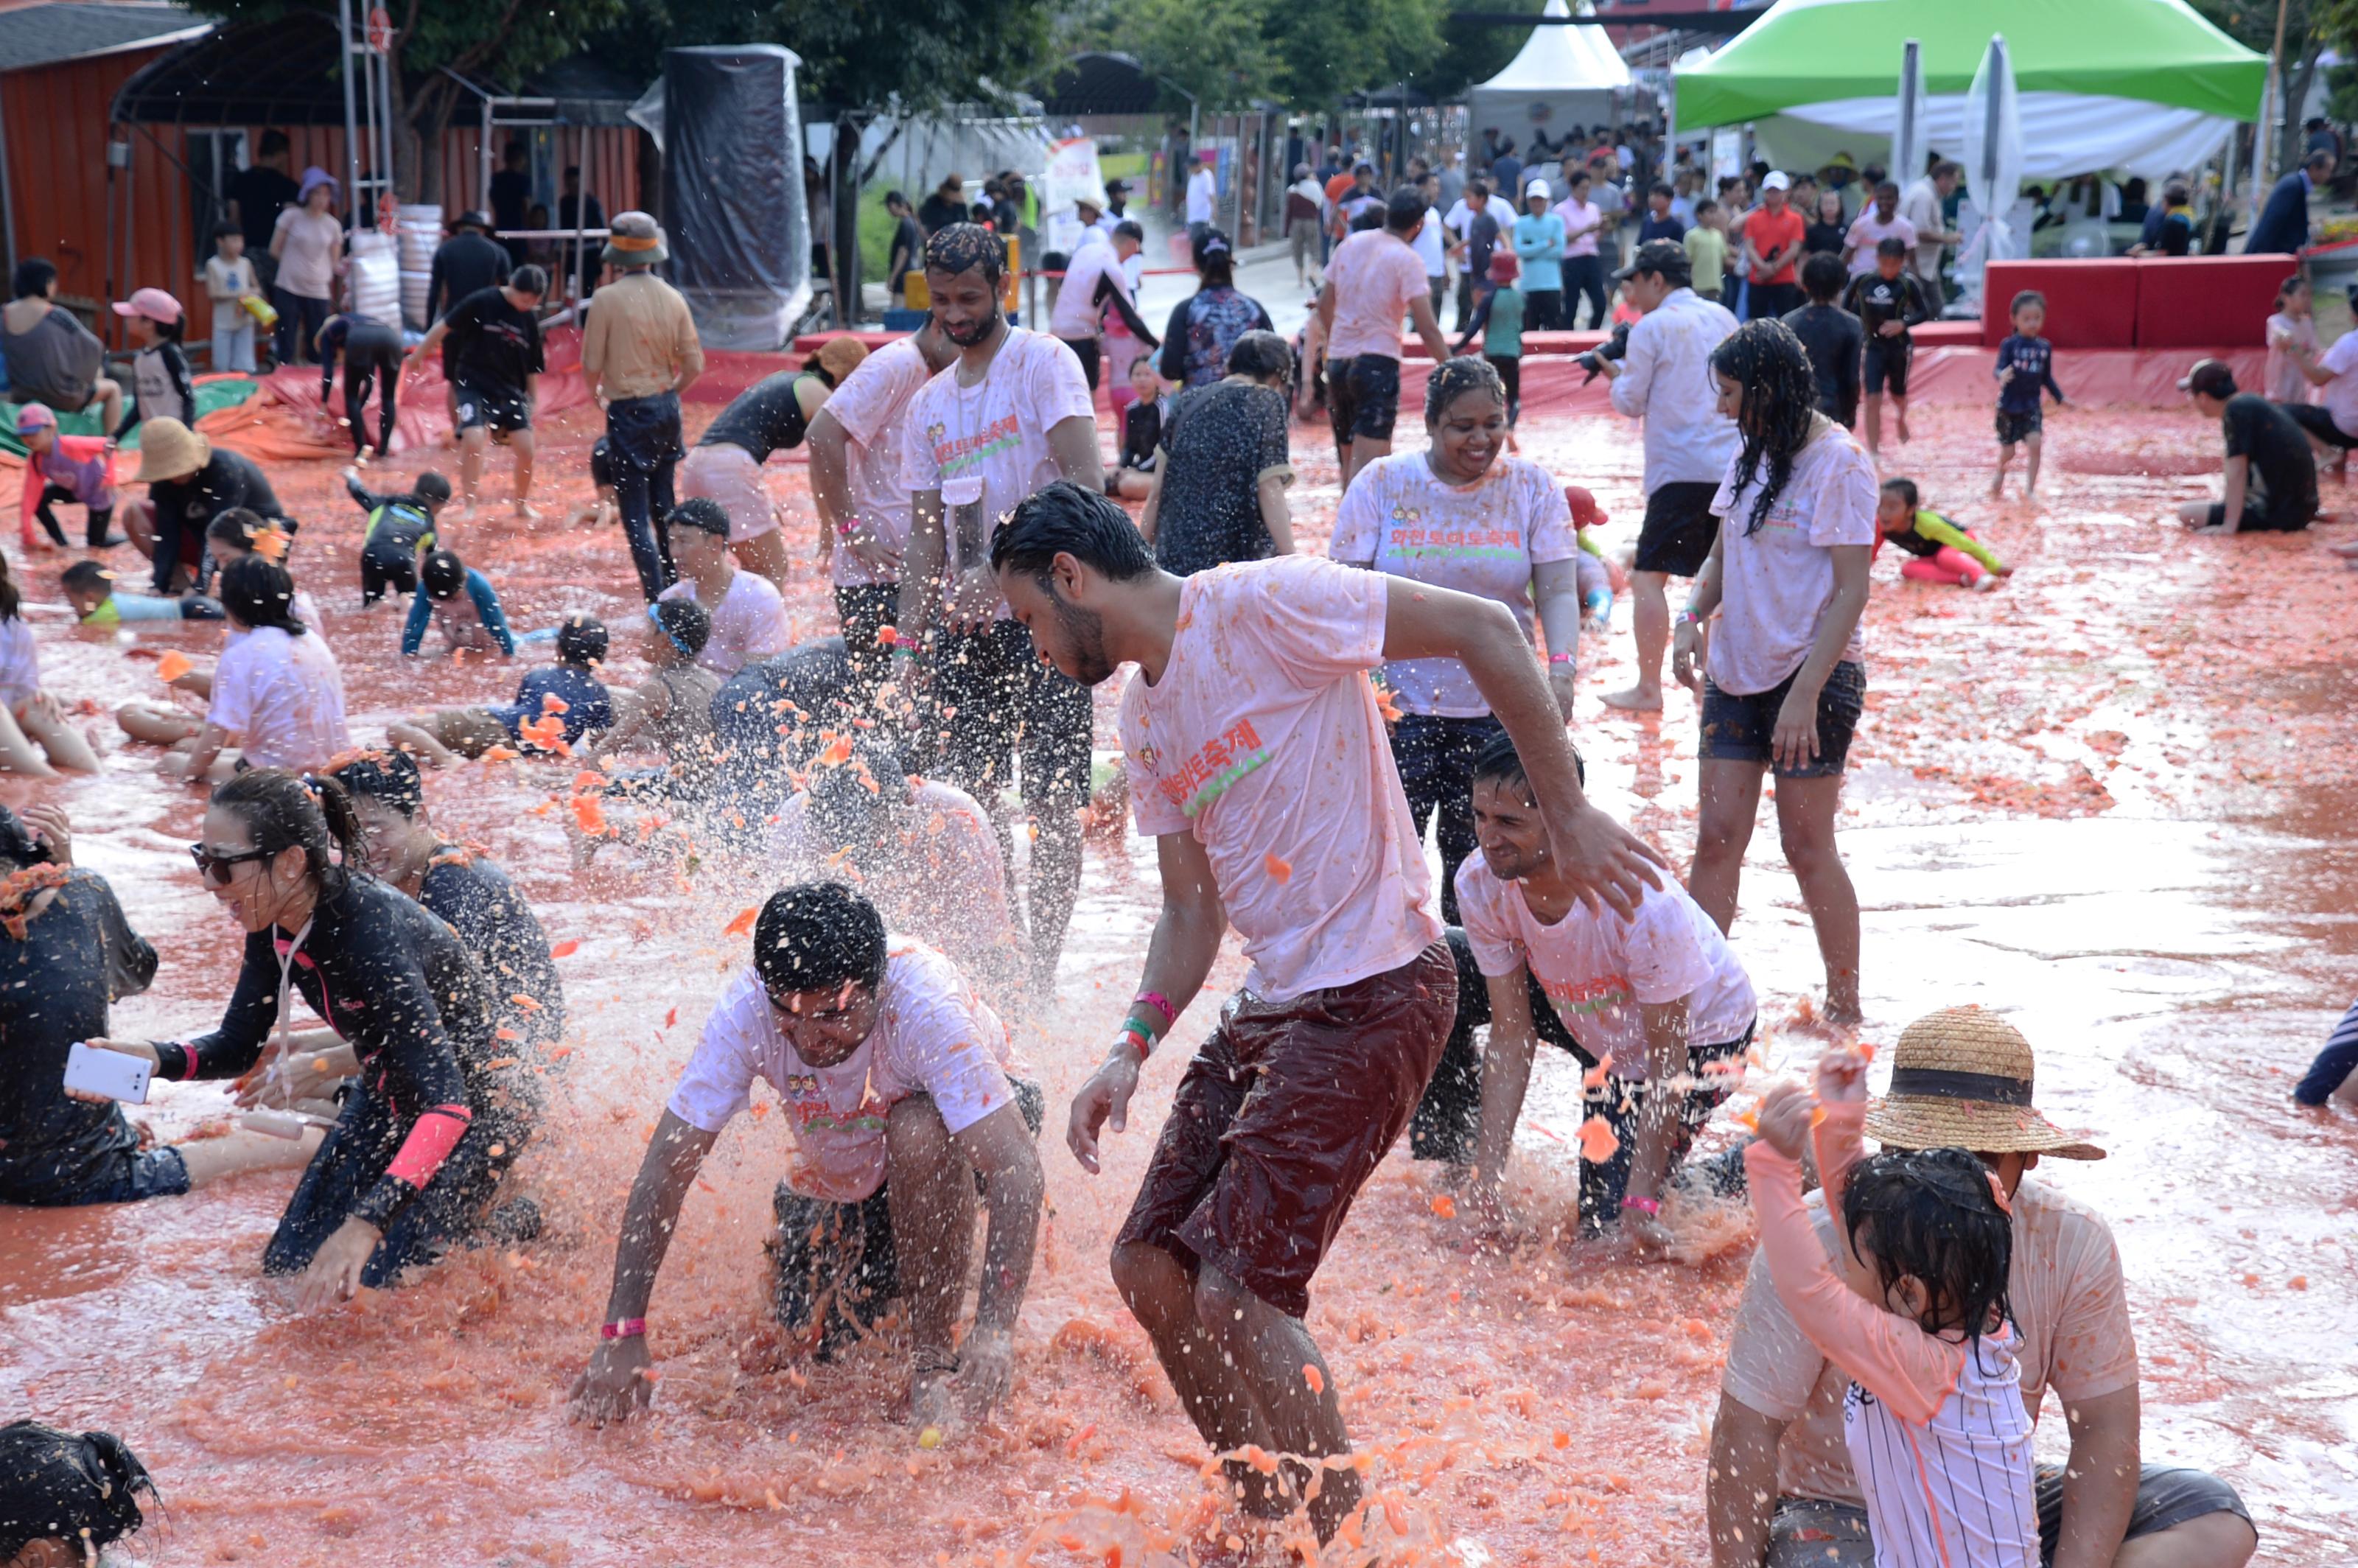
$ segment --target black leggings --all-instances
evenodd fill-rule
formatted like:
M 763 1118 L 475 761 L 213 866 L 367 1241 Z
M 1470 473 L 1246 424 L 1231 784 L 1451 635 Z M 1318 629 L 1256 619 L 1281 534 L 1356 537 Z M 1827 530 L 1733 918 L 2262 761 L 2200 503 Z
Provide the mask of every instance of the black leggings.
M 416 561 L 414 552 L 406 549 L 364 547 L 359 561 L 363 607 L 376 603 L 388 590 L 406 594 L 415 592 L 416 588 Z
M 1442 863 L 1442 908 L 1444 921 L 1454 926 L 1459 919 L 1455 881 L 1458 868 L 1476 847 L 1470 794 L 1476 755 L 1504 728 L 1494 717 L 1448 718 L 1411 713 L 1401 718 L 1390 741 L 1396 766 L 1421 841 L 1428 822 L 1438 818 L 1433 830 Z
M 387 455 L 396 419 L 396 394 L 400 373 L 399 356 L 380 359 L 366 355 L 356 356 L 349 350 L 344 356 L 344 403 L 354 455 L 359 456 L 365 448 L 364 416 L 373 384 L 377 387 L 380 416 L 376 453 L 380 458 Z
M 65 548 L 69 542 L 52 508 L 56 503 L 74 503 L 79 499 L 73 491 L 54 484 L 44 486 L 37 503 L 36 515 L 54 543 Z M 90 548 L 103 547 L 107 540 L 114 508 L 92 508 L 87 511 L 87 540 Z
M 1566 257 L 1562 264 L 1564 300 L 1561 325 L 1567 330 L 1578 330 L 1579 305 L 1585 297 L 1593 308 L 1589 330 L 1605 330 L 1608 325 L 1610 304 L 1606 268 L 1601 254 Z
M 1520 355 L 1486 355 L 1488 363 L 1497 371 L 1504 386 L 1507 396 L 1506 407 L 1510 429 L 1518 422 L 1520 412 Z

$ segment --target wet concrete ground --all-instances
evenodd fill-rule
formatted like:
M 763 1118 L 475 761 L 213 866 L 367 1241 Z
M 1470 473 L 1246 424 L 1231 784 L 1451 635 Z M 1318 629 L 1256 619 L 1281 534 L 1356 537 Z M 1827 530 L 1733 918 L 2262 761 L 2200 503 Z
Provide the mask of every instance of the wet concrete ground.
M 759 868 L 692 883 L 621 867 L 577 881 L 554 818 L 526 812 L 566 786 L 570 768 L 514 764 L 466 768 L 429 785 L 437 820 L 507 864 L 561 941 L 577 1048 L 546 1134 L 519 1169 L 551 1217 L 540 1244 L 454 1256 L 416 1285 L 305 1320 L 256 1263 L 291 1177 L 256 1176 L 192 1198 L 69 1214 L 0 1209 L 0 1408 L 124 1433 L 159 1479 L 164 1525 L 138 1552 L 160 1563 L 1134 1563 L 1219 1518 L 1196 1440 L 1115 1298 L 1103 1264 L 1178 1071 L 1161 1059 L 1103 1177 L 1080 1173 L 1053 1128 L 1130 996 L 1157 895 L 1150 847 L 1094 848 L 1056 1000 L 1022 1044 L 1050 1090 L 1049 1225 L 1019 1341 L 1019 1390 L 998 1422 L 957 1446 L 921 1453 L 896 1411 L 904 1363 L 892 1336 L 831 1368 L 786 1363 L 764 1325 L 761 1239 L 782 1154 L 774 1124 L 745 1118 L 723 1140 L 687 1209 L 650 1316 L 663 1378 L 653 1420 L 600 1434 L 567 1424 L 563 1391 L 596 1342 L 622 1196 L 666 1089 L 740 948 L 720 936 Z M 2041 1173 L 2114 1223 L 2142 1351 L 2145 1457 L 2212 1466 L 2239 1485 L 2262 1528 L 2261 1563 L 2318 1563 L 2358 1536 L 2358 1384 L 2350 1356 L 2358 1116 L 2295 1111 L 2288 1088 L 2358 986 L 2358 752 L 2349 741 L 2357 580 L 2322 548 L 2347 526 L 2287 538 L 2188 538 L 2165 514 L 2201 490 L 2216 436 L 2190 414 L 2120 410 L 2051 416 L 2047 498 L 1993 508 L 1985 413 L 1931 411 L 1892 464 L 2019 568 L 1989 596 L 1902 583 L 1882 559 L 1868 618 L 1869 688 L 1841 837 L 1866 909 L 1866 1039 L 1883 1042 L 1931 1008 L 1970 1000 L 2007 1012 L 2039 1049 L 2039 1104 L 2112 1155 Z M 1687 1261 L 1656 1268 L 1602 1263 L 1549 1245 L 1471 1260 L 1437 1243 L 1430 1174 L 1396 1157 L 1370 1185 L 1317 1284 L 1312 1315 L 1390 1515 L 1417 1545 L 1386 1561 L 1699 1563 L 1704 1460 L 1723 1343 L 1749 1244 L 1740 1210 L 1678 1214 Z M 180 1032 L 218 1016 L 238 942 L 186 865 L 198 797 L 154 778 L 150 756 L 116 746 L 104 777 L 52 790 L 75 814 L 79 859 L 109 876 L 165 961 L 154 991 L 118 1009 L 118 1033 Z M 274 476 L 308 523 L 294 564 L 325 607 L 362 740 L 418 705 L 504 697 L 516 671 L 400 666 L 395 614 L 355 611 L 356 515 L 320 464 Z M 1607 715 L 1595 697 L 1628 681 L 1627 612 L 1584 653 L 1578 741 L 1596 795 L 1685 862 L 1695 816 L 1694 709 L 1682 692 L 1659 721 Z M 494 512 L 454 542 L 499 580 L 520 627 L 591 607 L 620 630 L 638 615 L 618 537 L 512 531 Z M 1820 966 L 1765 810 L 1735 940 L 1760 990 L 1772 1068 L 1806 1065 Z M 1599 494 L 1626 542 L 1639 514 L 1635 429 L 1588 416 L 1525 429 L 1526 452 Z M 92 642 L 40 621 L 49 689 L 105 706 L 157 689 L 132 646 L 211 648 L 202 629 Z M 1543 1058 L 1520 1144 L 1517 1180 L 1542 1212 L 1570 1204 L 1574 1074 Z M 1295 435 L 1304 544 L 1323 543 L 1336 487 L 1323 431 Z M 548 444 L 543 494 L 584 499 L 587 427 L 575 416 Z M 220 1090 L 168 1086 L 147 1117 L 169 1134 L 221 1111 Z M 806 578 L 794 601 L 804 629 L 828 630 L 822 586 Z M 799 468 L 784 470 L 801 551 L 810 537 Z M 55 557 L 39 557 L 29 597 L 54 600 Z M 2049 1401 L 2040 1448 L 2061 1454 L 2064 1422 Z

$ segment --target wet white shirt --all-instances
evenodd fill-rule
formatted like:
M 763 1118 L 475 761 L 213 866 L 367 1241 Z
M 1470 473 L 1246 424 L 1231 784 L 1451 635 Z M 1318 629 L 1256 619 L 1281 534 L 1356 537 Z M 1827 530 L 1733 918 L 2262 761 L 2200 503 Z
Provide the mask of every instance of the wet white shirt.
M 1632 327 L 1623 371 L 1612 383 L 1611 404 L 1622 416 L 1644 418 L 1644 491 L 1649 494 L 1670 482 L 1720 482 L 1741 441 L 1734 421 L 1716 412 L 1716 391 L 1708 363 L 1713 351 L 1737 329 L 1735 316 L 1721 305 L 1703 299 L 1690 288 L 1679 288 Z

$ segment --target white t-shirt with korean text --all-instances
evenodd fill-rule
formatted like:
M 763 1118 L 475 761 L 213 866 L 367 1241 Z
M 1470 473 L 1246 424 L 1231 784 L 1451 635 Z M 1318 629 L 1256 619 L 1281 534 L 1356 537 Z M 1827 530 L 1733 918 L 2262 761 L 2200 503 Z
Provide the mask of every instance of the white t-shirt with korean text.
M 1734 458 L 1709 510 L 1722 519 L 1722 604 L 1709 640 L 1707 671 L 1712 683 L 1733 696 L 1771 691 L 1805 664 L 1835 589 L 1831 547 L 1874 545 L 1879 485 L 1875 468 L 1848 429 L 1821 416 L 1817 431 L 1792 460 L 1790 476 L 1756 532 L 1750 527 L 1755 498 L 1769 477 L 1770 466 L 1764 455 L 1749 485 L 1736 487 L 1740 457 Z M 1842 659 L 1863 664 L 1863 634 L 1855 626 Z

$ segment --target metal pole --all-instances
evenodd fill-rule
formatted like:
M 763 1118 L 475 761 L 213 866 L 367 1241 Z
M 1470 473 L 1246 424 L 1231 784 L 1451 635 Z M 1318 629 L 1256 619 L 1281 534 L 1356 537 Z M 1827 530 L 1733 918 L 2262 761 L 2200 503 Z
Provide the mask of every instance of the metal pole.
M 2263 119 L 2263 129 L 2268 135 L 2267 157 L 2262 184 L 2268 182 L 2278 173 L 2277 159 L 2284 139 L 2284 123 L 2288 117 L 2289 107 L 2284 98 L 2283 63 L 2288 0 L 2278 0 L 2275 32 L 2266 100 L 2270 111 Z
M 358 127 L 353 75 L 352 0 L 339 0 L 340 40 L 345 137 L 344 147 L 347 173 L 344 184 L 344 194 L 348 206 L 358 200 Z
M 379 135 L 383 156 L 384 192 L 388 199 L 397 201 L 395 165 L 395 139 L 389 52 L 380 51 L 377 56 L 380 88 L 379 100 L 382 109 Z
M 492 106 L 487 97 L 481 100 L 481 130 L 479 139 L 479 157 L 480 171 L 476 204 L 488 214 L 490 209 L 489 190 L 492 171 L 492 146 L 494 132 Z
M 569 297 L 578 300 L 586 296 L 584 266 L 586 212 L 590 183 L 590 133 L 588 125 L 579 127 L 578 167 L 582 168 L 581 189 L 577 195 Z
M 5 262 L 12 276 L 18 255 L 13 204 L 13 189 L 7 170 L 7 141 L 5 121 L 5 102 L 0 102 L 0 230 L 5 232 Z

